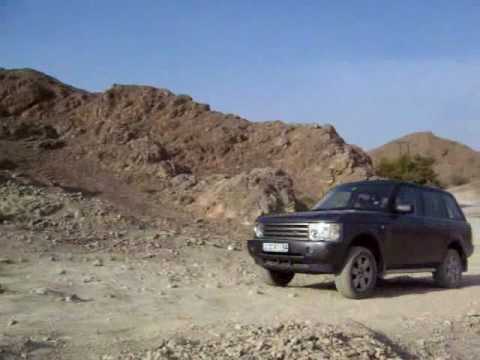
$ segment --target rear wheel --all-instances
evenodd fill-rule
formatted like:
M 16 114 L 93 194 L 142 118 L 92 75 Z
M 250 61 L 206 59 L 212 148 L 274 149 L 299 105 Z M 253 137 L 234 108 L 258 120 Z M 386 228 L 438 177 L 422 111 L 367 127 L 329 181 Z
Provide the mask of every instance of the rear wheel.
M 445 258 L 441 265 L 437 269 L 433 274 L 434 281 L 438 286 L 446 288 L 457 288 L 461 285 L 463 268 L 461 258 L 457 250 L 449 249 Z
M 338 291 L 345 297 L 353 299 L 358 299 L 365 298 L 371 295 L 375 287 L 377 279 L 377 266 L 375 258 L 371 251 L 367 248 L 358 246 L 350 249 L 347 260 L 342 270 L 335 278 L 335 283 Z
M 293 278 L 295 273 L 291 272 L 287 272 L 271 270 L 263 268 L 260 268 L 260 275 L 263 281 L 267 284 L 273 286 L 277 286 L 284 287 L 288 285 Z

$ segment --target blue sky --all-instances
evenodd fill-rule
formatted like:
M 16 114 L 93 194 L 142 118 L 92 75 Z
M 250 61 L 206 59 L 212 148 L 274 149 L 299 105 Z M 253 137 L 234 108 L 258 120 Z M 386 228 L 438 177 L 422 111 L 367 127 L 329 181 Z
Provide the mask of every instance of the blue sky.
M 302 1 L 244 0 L 110 1 L 68 1 L 0 0 L 0 67 L 31 67 L 48 73 L 67 83 L 90 90 L 103 90 L 115 83 L 136 83 L 168 88 L 178 93 L 186 93 L 220 111 L 235 113 L 254 121 L 277 119 L 292 122 L 332 123 L 347 141 L 369 149 L 410 132 L 430 130 L 439 135 L 461 141 L 480 151 L 480 1 L 410 1 Z

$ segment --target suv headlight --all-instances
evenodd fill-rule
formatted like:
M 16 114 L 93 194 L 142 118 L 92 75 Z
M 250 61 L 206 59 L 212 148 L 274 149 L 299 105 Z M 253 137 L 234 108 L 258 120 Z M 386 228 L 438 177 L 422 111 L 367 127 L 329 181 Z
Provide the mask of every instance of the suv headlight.
M 262 238 L 264 234 L 264 225 L 261 223 L 257 223 L 254 228 L 254 231 L 257 238 Z
M 309 240 L 316 241 L 339 241 L 341 234 L 341 224 L 335 223 L 331 223 L 322 222 L 316 223 L 309 224 Z

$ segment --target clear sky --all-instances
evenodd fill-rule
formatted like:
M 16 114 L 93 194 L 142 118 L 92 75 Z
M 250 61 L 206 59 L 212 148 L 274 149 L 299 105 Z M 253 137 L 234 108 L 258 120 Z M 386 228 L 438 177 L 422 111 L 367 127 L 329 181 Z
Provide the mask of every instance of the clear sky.
M 369 149 L 410 132 L 430 130 L 439 135 L 461 141 L 480 151 L 480 1 L 420 0 L 385 1 L 219 0 L 96 1 L 0 0 L 0 67 L 31 67 L 48 73 L 72 85 L 90 90 L 103 90 L 115 83 L 136 83 L 168 88 L 177 93 L 186 93 L 220 111 L 238 114 L 251 120 L 280 120 L 295 122 L 332 123 L 347 141 Z

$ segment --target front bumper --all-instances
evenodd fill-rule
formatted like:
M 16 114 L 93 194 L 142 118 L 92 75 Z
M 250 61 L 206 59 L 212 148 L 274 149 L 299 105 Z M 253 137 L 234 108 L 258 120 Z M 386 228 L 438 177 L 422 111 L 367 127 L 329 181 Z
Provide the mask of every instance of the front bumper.
M 343 259 L 344 251 L 342 243 L 321 242 L 290 240 L 263 240 L 257 239 L 248 241 L 248 251 L 258 265 L 271 270 L 286 271 L 291 271 L 297 273 L 310 273 L 317 274 L 336 273 L 340 271 L 343 265 Z M 262 245 L 264 242 L 271 243 L 289 243 L 289 252 L 284 254 L 282 253 L 271 253 L 263 252 Z

